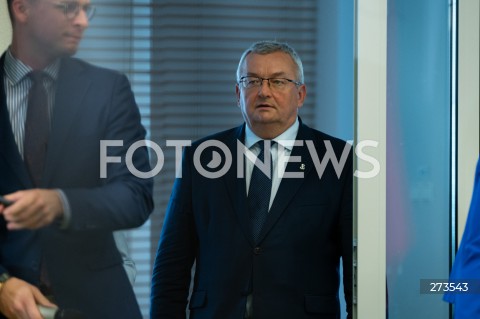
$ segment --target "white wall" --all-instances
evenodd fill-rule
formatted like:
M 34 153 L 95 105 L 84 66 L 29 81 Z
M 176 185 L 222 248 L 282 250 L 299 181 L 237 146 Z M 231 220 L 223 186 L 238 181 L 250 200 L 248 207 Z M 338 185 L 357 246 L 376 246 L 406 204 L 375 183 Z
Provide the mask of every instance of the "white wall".
M 10 20 L 8 15 L 8 11 L 6 1 L 0 1 L 0 52 L 2 52 L 6 49 L 10 42 L 11 38 L 11 27 Z
M 480 27 L 479 22 L 480 8 L 480 4 L 478 0 L 464 0 L 459 3 L 458 46 L 458 217 L 457 234 L 458 244 L 460 243 L 463 233 L 472 194 L 476 162 L 479 155 L 480 135 L 480 127 L 479 123 L 480 115 L 479 105 L 480 101 L 479 95 L 479 56 L 480 52 L 479 45 Z
M 353 311 L 355 319 L 384 319 L 386 306 L 386 264 L 385 230 L 386 220 L 386 92 L 387 35 L 387 2 L 383 0 L 357 0 L 356 5 L 356 84 L 355 100 L 356 105 L 355 120 L 355 142 L 370 140 L 378 142 L 378 147 L 368 155 L 378 160 L 382 170 L 373 178 L 354 178 L 354 209 L 356 213 L 354 217 L 354 233 L 358 244 L 356 252 L 356 276 L 357 281 L 356 298 Z M 355 159 L 355 168 L 362 172 L 366 172 L 371 169 L 366 162 Z

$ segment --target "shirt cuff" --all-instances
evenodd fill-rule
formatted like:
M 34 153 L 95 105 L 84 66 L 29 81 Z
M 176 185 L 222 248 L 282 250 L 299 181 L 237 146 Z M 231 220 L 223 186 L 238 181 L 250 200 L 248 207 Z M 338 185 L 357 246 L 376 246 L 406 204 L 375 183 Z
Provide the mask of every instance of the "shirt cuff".
M 63 216 L 61 220 L 60 221 L 60 229 L 65 229 L 69 226 L 71 218 L 71 208 L 67 197 L 64 192 L 60 189 L 56 189 L 57 194 L 58 193 L 63 209 Z

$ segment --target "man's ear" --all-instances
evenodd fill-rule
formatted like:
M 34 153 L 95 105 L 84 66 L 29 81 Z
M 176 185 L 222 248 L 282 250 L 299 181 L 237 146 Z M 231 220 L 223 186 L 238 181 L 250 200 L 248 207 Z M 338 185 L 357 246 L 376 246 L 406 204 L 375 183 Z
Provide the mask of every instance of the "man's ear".
M 236 92 L 237 106 L 240 107 L 240 89 L 238 84 L 236 84 Z
M 21 23 L 25 23 L 27 20 L 29 9 L 29 5 L 26 0 L 13 0 L 12 3 L 12 11 L 14 19 L 14 21 Z
M 306 90 L 306 86 L 307 85 L 303 84 L 298 88 L 298 94 L 297 107 L 299 108 L 303 106 L 304 101 L 306 97 L 307 92 Z

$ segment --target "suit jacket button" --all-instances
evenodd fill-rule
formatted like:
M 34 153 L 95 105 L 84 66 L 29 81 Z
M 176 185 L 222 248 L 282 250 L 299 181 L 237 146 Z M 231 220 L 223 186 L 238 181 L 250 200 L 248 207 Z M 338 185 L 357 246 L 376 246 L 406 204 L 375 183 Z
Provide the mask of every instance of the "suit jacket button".
M 254 254 L 256 255 L 260 255 L 262 252 L 262 248 L 260 247 L 255 247 L 254 250 Z

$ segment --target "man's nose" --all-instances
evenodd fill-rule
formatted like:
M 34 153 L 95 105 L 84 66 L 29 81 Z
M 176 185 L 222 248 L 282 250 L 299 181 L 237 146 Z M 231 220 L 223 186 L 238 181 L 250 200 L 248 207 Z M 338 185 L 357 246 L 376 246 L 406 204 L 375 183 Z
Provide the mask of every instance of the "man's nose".
M 271 93 L 270 83 L 268 79 L 262 79 L 262 84 L 260 85 L 258 94 L 262 96 L 269 96 Z

